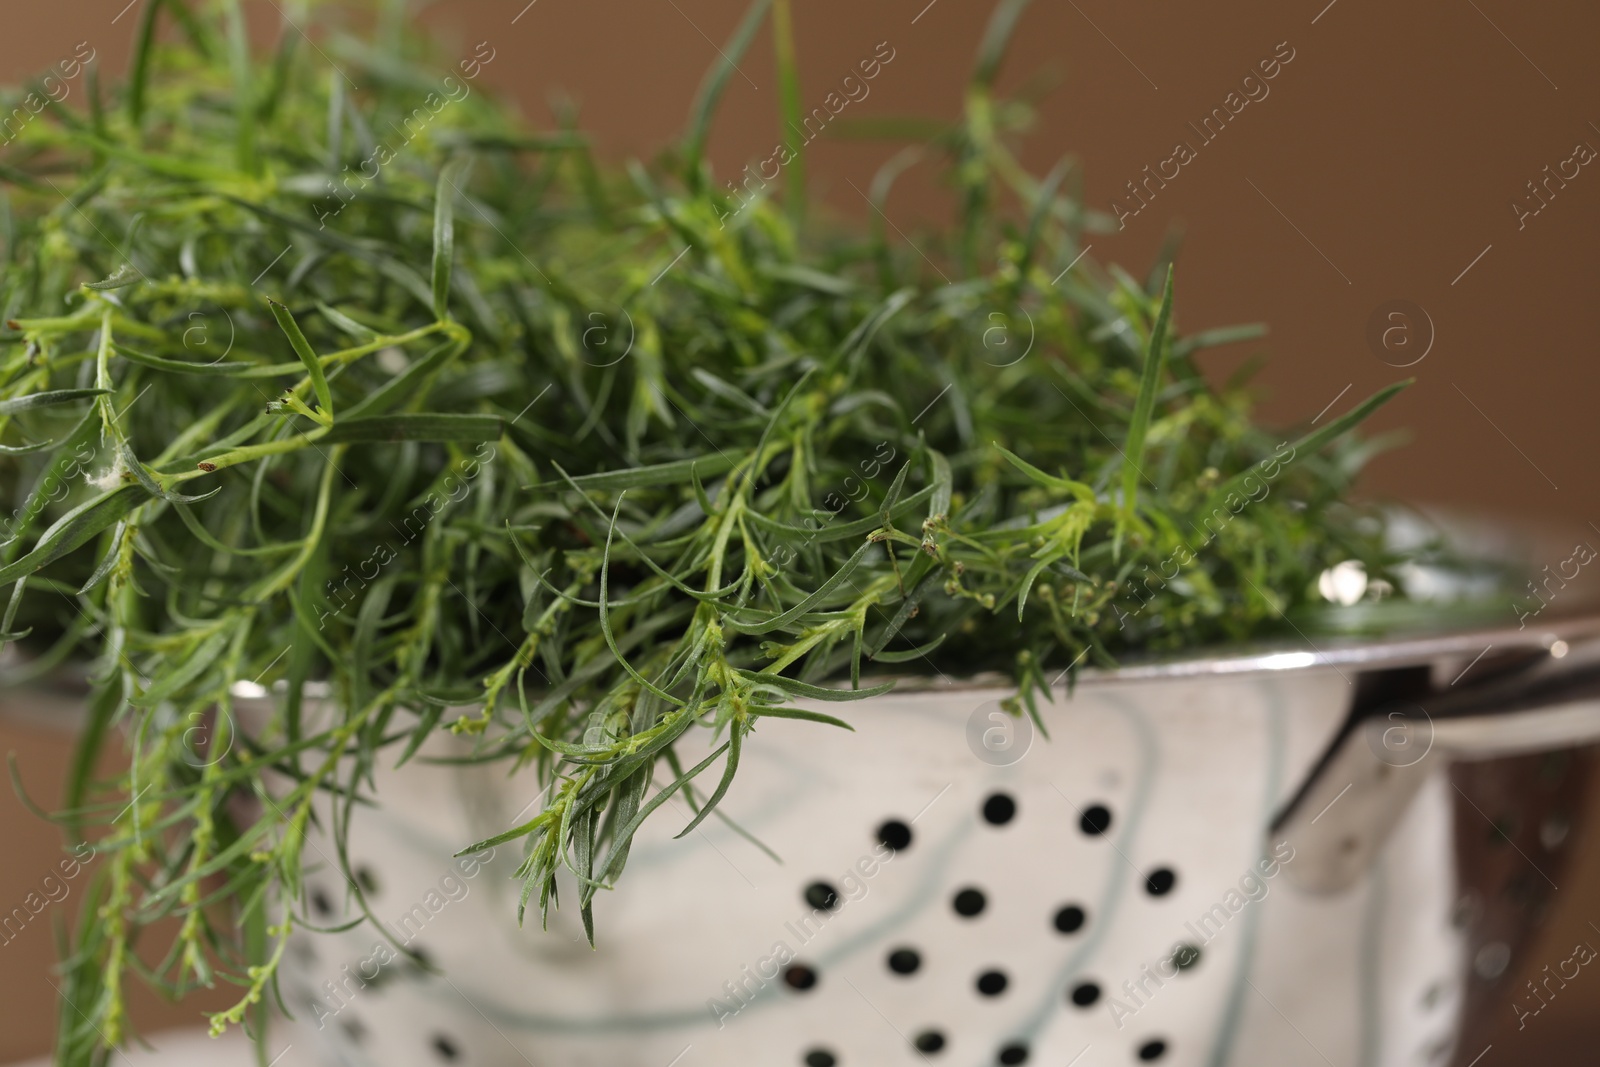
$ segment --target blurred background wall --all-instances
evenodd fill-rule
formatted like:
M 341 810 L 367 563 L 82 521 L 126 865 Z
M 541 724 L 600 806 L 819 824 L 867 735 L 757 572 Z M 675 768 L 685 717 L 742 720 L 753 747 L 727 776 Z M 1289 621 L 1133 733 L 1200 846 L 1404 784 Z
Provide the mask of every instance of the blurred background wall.
M 1600 70 L 1590 54 L 1600 34 L 1600 9 L 1568 1 L 1532 6 L 1501 0 L 1444 0 L 1397 6 L 1366 0 L 1234 0 L 1186 6 L 1139 0 L 1036 3 L 1026 12 L 1000 85 L 1048 87 L 1023 159 L 1041 174 L 1066 154 L 1079 160 L 1087 203 L 1110 214 L 1121 200 L 1124 228 L 1091 238 L 1093 256 L 1143 276 L 1171 231 L 1182 229 L 1177 316 L 1185 331 L 1262 320 L 1273 329 L 1266 341 L 1204 355 L 1207 371 L 1226 375 L 1256 350 L 1271 354 L 1260 379 L 1270 422 L 1308 421 L 1337 399 L 1339 408 L 1406 374 L 1418 381 L 1374 421 L 1375 429 L 1408 428 L 1412 443 L 1375 460 L 1364 483 L 1369 494 L 1506 516 L 1540 525 L 1559 545 L 1600 537 L 1600 419 L 1596 419 L 1600 169 L 1586 164 L 1600 146 Z M 603 157 L 614 161 L 658 151 L 680 131 L 697 84 L 743 10 L 743 0 L 445 0 L 420 14 L 452 56 L 486 40 L 496 53 L 480 80 L 517 102 L 535 126 L 549 126 L 554 93 L 573 98 Z M 893 52 L 849 117 L 954 119 L 991 0 L 805 0 L 794 5 L 805 109 L 816 107 L 862 59 Z M 7 4 L 0 42 L 0 81 L 14 82 L 90 46 L 108 81 L 124 69 L 142 0 L 76 0 L 71 4 Z M 46 923 L 0 948 L 0 1063 L 47 1049 L 54 1006 L 45 971 L 53 949 Z M 1507 1003 L 1502 1033 L 1479 1065 L 1586 1062 L 1600 1027 L 1600 977 L 1581 979 L 1522 1033 Z M 769 155 L 779 137 L 771 48 L 763 36 L 732 78 L 710 152 L 723 176 Z M 814 191 L 835 216 L 863 221 L 871 211 L 861 192 L 900 144 L 822 137 L 806 150 Z M 1529 972 L 1568 956 L 1575 939 L 1600 943 L 1600 857 L 1591 849 L 1562 882 L 1550 928 L 1529 954 Z M 0 900 L 21 899 L 58 855 L 59 838 L 0 789 Z M 45 723 L 0 717 L 0 750 L 16 750 L 28 788 L 44 802 L 56 798 L 68 741 Z M 907 239 L 949 211 L 943 192 L 915 167 L 888 201 L 888 219 Z M 289 0 L 251 4 L 263 43 L 282 31 Z M 195 1009 L 148 1005 L 147 1026 L 195 1020 Z M 1229 119 L 1211 141 L 1197 129 L 1216 107 Z M 1277 60 L 1272 80 L 1244 85 L 1244 77 Z M 1195 152 L 1186 163 L 1171 163 L 1180 140 Z

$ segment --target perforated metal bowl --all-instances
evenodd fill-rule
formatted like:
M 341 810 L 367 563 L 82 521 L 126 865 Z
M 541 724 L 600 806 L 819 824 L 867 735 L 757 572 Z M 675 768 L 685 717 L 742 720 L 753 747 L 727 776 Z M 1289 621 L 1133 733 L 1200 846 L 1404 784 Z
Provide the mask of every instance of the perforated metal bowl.
M 572 908 L 555 914 L 549 932 L 515 927 L 517 846 L 454 860 L 454 850 L 525 820 L 539 796 L 531 777 L 421 761 L 378 777 L 378 806 L 357 811 L 350 838 L 355 869 L 376 914 L 439 974 L 407 963 L 370 927 L 294 939 L 284 985 L 297 1019 L 284 1039 L 329 1063 L 652 1067 L 749 1064 L 892 1067 L 899 1064 L 1204 1065 L 1444 1065 L 1456 1055 L 1476 987 L 1507 972 L 1525 924 L 1500 922 L 1490 937 L 1461 882 L 1452 832 L 1474 789 L 1452 765 L 1534 750 L 1564 750 L 1600 735 L 1595 678 L 1600 626 L 1586 619 L 1551 628 L 1272 650 L 1091 672 L 1045 712 L 1050 741 L 998 713 L 1001 685 L 916 683 L 849 709 L 854 734 L 789 720 L 763 722 L 723 808 L 781 861 L 717 819 L 674 841 L 691 812 L 676 797 L 643 829 L 620 887 L 597 900 L 598 947 L 589 949 Z M 354 917 L 328 841 L 313 835 L 308 910 L 328 925 Z M 1563 843 L 1534 820 L 1525 851 L 1531 870 L 1550 875 Z

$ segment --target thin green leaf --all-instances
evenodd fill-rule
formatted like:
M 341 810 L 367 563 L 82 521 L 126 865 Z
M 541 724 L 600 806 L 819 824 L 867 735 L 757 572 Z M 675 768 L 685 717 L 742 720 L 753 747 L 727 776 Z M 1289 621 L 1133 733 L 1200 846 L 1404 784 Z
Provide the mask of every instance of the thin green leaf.
M 306 370 L 324 419 L 331 423 L 334 414 L 331 392 L 319 358 L 311 347 L 288 308 L 275 300 L 269 300 L 271 311 L 279 326 L 288 338 L 292 348 Z
M 776 718 L 808 721 L 838 727 L 854 733 L 854 727 L 845 721 L 821 712 L 785 707 L 766 707 L 753 712 L 758 718 Z
M 974 85 L 986 90 L 992 87 L 1002 59 L 1022 13 L 1027 6 L 1029 0 L 1000 0 L 992 12 L 977 54 L 971 79 Z
M 128 442 L 119 440 L 117 447 L 126 468 L 151 495 L 172 503 L 192 503 L 205 500 L 220 491 L 220 486 L 206 493 L 195 495 L 185 495 L 174 491 L 162 485 L 136 456 Z
M 43 533 L 33 550 L 11 564 L 0 568 L 0 585 L 8 584 L 20 578 L 37 572 L 45 566 L 79 547 L 123 518 L 136 507 L 150 499 L 151 493 L 142 485 L 128 484 L 103 494 L 72 509 Z
M 126 287 L 143 280 L 143 275 L 129 263 L 123 263 L 110 276 L 101 281 L 84 283 L 84 288 L 96 291 L 108 291 Z M 152 10 L 160 4 L 152 2 Z
M 600 570 L 599 622 L 605 643 L 623 670 L 648 692 L 675 706 L 683 706 L 686 702 L 662 689 L 634 668 L 617 644 L 609 619 L 608 592 L 611 547 L 616 525 L 616 515 L 620 510 L 623 498 L 619 497 L 607 534 Z M 0 573 L 1 581 L 4 573 Z
M 433 228 L 432 279 L 433 310 L 437 319 L 442 320 L 448 319 L 448 304 L 454 255 L 454 199 L 458 192 L 457 181 L 467 162 L 464 158 L 450 161 L 441 170 L 437 181 Z
M 675 839 L 680 839 L 692 832 L 713 812 L 726 794 L 737 772 L 741 754 L 744 729 L 737 721 L 730 728 L 727 760 L 723 774 L 714 790 L 705 802 L 701 809 L 679 833 L 675 835 Z
M 467 350 L 471 338 L 464 336 L 443 342 L 365 398 L 346 411 L 342 420 L 379 415 L 425 394 L 429 383 L 435 380 L 442 370 Z
M 362 345 L 377 339 L 380 335 L 376 330 L 364 325 L 340 310 L 320 301 L 317 305 L 318 309 L 329 322 Z
M 775 689 L 792 696 L 831 702 L 843 702 L 861 700 L 887 693 L 894 688 L 895 683 L 891 681 L 863 689 L 847 689 L 813 685 L 782 675 L 742 670 L 738 673 L 746 679 L 766 687 Z
M 143 692 L 133 696 L 130 701 L 135 706 L 154 707 L 177 694 L 182 688 L 198 678 L 205 672 L 216 667 L 219 655 L 235 636 L 231 627 L 218 630 L 194 646 L 190 654 L 180 665 L 170 668 L 161 674 L 158 681 Z
M 735 465 L 735 461 L 727 455 L 719 453 L 695 458 L 572 477 L 572 484 L 583 491 L 616 491 L 684 483 L 694 476 L 702 477 L 726 472 Z M 531 488 L 556 488 L 564 484 L 560 478 Z
M 1070 479 L 1049 474 L 1024 460 L 996 442 L 995 446 L 1013 466 L 1039 485 L 1069 492 L 1086 503 L 1093 503 L 1095 499 L 1094 489 L 1087 484 Z
M 731 742 L 725 742 L 700 763 L 685 771 L 656 793 L 649 801 L 642 805 L 632 819 L 615 832 L 613 848 L 601 870 L 595 877 L 597 881 L 606 882 L 613 878 L 621 856 L 625 855 L 622 844 L 632 841 L 640 825 L 676 792 L 706 769 L 730 747 Z
M 239 169 L 247 174 L 257 173 L 256 136 L 256 122 L 251 55 L 248 26 L 242 8 L 242 0 L 226 0 L 227 29 L 233 84 L 232 96 L 234 104 L 236 158 Z
M 874 662 L 891 664 L 907 662 L 912 662 L 919 659 L 925 659 L 943 643 L 948 635 L 942 633 L 931 641 L 915 648 L 899 650 L 880 650 L 872 658 Z
M 791 157 L 785 178 L 790 216 L 797 220 L 802 218 L 806 209 L 805 147 L 802 125 L 801 87 L 796 55 L 790 0 L 772 0 L 772 31 L 774 54 L 779 86 L 779 116 L 785 139 Z
M 1135 509 L 1145 440 L 1153 414 L 1156 396 L 1159 390 L 1167 352 L 1166 336 L 1170 321 L 1173 298 L 1173 271 L 1169 266 L 1159 311 L 1149 338 L 1139 389 L 1123 452 L 1122 491 L 1122 506 L 1129 514 Z
M 284 364 L 269 366 L 237 362 L 196 363 L 157 356 L 134 349 L 117 342 L 113 347 L 118 355 L 132 363 L 163 371 L 201 376 L 228 377 L 244 376 L 255 377 L 276 376 L 298 368 L 300 364 Z
M 1198 332 L 1172 344 L 1172 356 L 1183 357 L 1204 349 L 1256 339 L 1265 336 L 1268 332 L 1267 325 L 1259 323 L 1232 326 Z
M 1312 454 L 1355 428 L 1402 391 L 1415 382 L 1416 378 L 1409 378 L 1383 388 L 1346 413 L 1318 429 L 1301 437 L 1290 446 L 1292 456 L 1298 456 L 1301 452 Z M 1245 481 L 1256 473 L 1253 465 L 1236 474 L 1213 490 L 1203 512 L 1208 512 L 1223 501 L 1227 495 L 1241 489 Z
M 357 443 L 417 441 L 438 442 L 494 442 L 503 435 L 504 425 L 500 417 L 491 415 L 406 413 L 340 419 L 320 440 L 329 443 Z
M 0 401 L 0 416 L 10 416 L 25 411 L 79 401 L 109 394 L 113 390 L 98 388 L 85 388 L 83 389 L 67 389 L 43 392 Z
M 800 602 L 784 612 L 761 619 L 747 622 L 731 618 L 725 625 L 730 629 L 749 634 L 758 635 L 789 627 L 819 604 L 823 602 L 848 580 L 852 572 L 858 567 L 868 554 L 880 546 L 870 541 L 862 544 L 840 568 Z
M 551 815 L 547 812 L 543 812 L 524 823 L 509 829 L 501 833 L 474 843 L 453 853 L 454 858 L 483 851 L 528 835 L 550 821 Z
M 141 126 L 144 115 L 146 91 L 149 80 L 151 60 L 157 17 L 165 0 L 146 0 L 137 25 L 134 49 L 130 69 L 127 102 L 129 123 L 137 130 Z
M 1024 609 L 1030 591 L 1038 576 L 1057 559 L 1066 554 L 1066 549 L 1060 549 L 1040 559 L 1028 570 L 1024 576 L 1019 589 L 1017 603 L 1017 618 L 1020 622 L 1024 617 Z
M 719 61 L 713 64 L 705 76 L 692 106 L 683 154 L 685 179 L 696 189 L 703 185 L 702 162 L 711 121 L 729 79 L 738 69 L 737 65 L 752 41 L 771 4 L 771 0 L 754 0 L 727 43 L 718 50 Z

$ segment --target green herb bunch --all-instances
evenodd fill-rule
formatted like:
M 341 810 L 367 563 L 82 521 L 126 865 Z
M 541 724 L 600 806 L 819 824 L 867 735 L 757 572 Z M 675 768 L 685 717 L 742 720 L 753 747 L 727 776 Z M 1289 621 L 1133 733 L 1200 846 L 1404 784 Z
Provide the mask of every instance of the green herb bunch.
M 536 816 L 491 840 L 524 842 L 522 903 L 548 913 L 560 868 L 575 875 L 587 929 L 641 822 L 677 793 L 705 820 L 734 786 L 742 748 L 767 717 L 845 724 L 815 707 L 885 692 L 895 674 L 1015 673 L 1014 713 L 1035 715 L 1064 674 L 1132 650 L 1190 647 L 1318 624 L 1317 575 L 1345 559 L 1391 575 L 1377 516 L 1344 500 L 1366 448 L 1346 434 L 1398 385 L 1299 437 L 1257 427 L 1242 382 L 1215 387 L 1196 369 L 1196 352 L 1259 331 L 1176 332 L 1168 264 L 1144 282 L 1082 258 L 1084 230 L 1103 223 L 1067 194 L 1069 166 L 1035 179 L 1012 154 L 1027 108 L 993 93 L 1001 56 L 1025 0 L 1001 0 L 980 50 L 961 119 L 934 139 L 962 212 L 950 232 L 888 241 L 884 211 L 900 156 L 874 182 L 871 230 L 810 223 L 795 167 L 785 203 L 715 177 L 702 152 L 719 94 L 770 12 L 757 0 L 703 84 L 681 144 L 653 166 L 599 167 L 570 118 L 532 134 L 472 81 L 495 47 L 443 61 L 406 30 L 402 4 L 382 6 L 375 35 L 285 32 L 273 55 L 253 56 L 237 4 L 149 0 L 127 85 L 54 105 L 6 150 L 0 389 L 4 490 L 14 502 L 0 555 L 10 682 L 92 661 L 90 714 L 61 821 L 99 853 L 90 909 L 68 949 L 60 1057 L 89 1064 L 128 1038 L 123 988 L 138 979 L 174 996 L 221 980 L 242 990 L 213 1027 L 263 1020 L 289 931 L 308 926 L 300 872 L 314 796 L 329 798 L 341 864 L 350 814 L 380 769 L 408 760 L 442 730 L 467 738 L 487 774 L 524 766 L 549 789 Z M 772 13 L 789 129 L 801 100 L 783 3 Z M 270 693 L 270 721 L 246 728 L 234 701 Z M 125 751 L 122 773 L 95 780 L 109 750 Z

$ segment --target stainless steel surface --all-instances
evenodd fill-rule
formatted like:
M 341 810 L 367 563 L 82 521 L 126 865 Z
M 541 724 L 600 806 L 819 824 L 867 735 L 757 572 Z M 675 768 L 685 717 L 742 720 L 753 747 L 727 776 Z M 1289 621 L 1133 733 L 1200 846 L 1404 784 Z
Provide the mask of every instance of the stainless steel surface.
M 1523 754 L 1569 749 L 1600 741 L 1600 639 L 1585 619 L 1559 629 L 1469 635 L 1471 642 L 1484 641 L 1483 653 L 1499 646 L 1502 656 L 1478 668 L 1482 681 L 1473 680 L 1471 669 L 1482 662 L 1476 659 L 1445 683 L 1431 670 L 1428 688 L 1399 695 L 1366 708 L 1353 707 L 1351 720 L 1299 794 L 1274 823 L 1273 833 L 1291 841 L 1304 861 L 1293 866 L 1290 882 L 1309 892 L 1340 893 L 1357 883 L 1367 872 L 1403 812 L 1436 763 L 1502 759 Z M 1448 664 L 1472 646 L 1433 640 L 1418 647 L 1436 649 L 1431 665 Z M 1377 669 L 1426 665 L 1430 659 L 1396 656 Z

